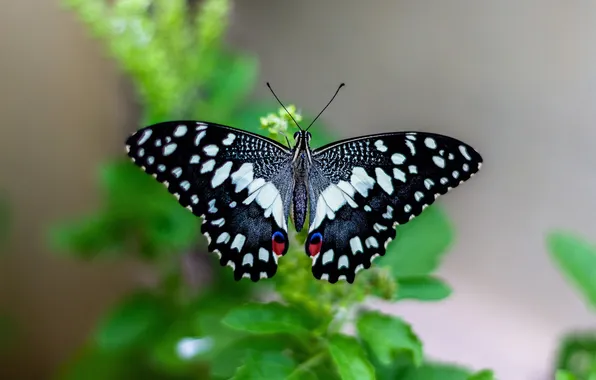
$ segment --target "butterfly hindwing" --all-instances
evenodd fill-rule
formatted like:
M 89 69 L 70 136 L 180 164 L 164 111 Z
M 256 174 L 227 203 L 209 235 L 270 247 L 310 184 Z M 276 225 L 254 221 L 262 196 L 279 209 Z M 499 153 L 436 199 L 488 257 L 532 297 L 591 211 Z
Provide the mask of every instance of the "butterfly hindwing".
M 416 132 L 400 132 L 374 135 L 340 141 L 313 151 L 313 163 L 309 174 L 310 184 L 310 223 L 305 252 L 313 259 L 312 269 L 314 277 L 334 283 L 342 279 L 352 283 L 358 270 L 369 268 L 375 257 L 384 255 L 389 242 L 395 238 L 397 225 L 406 223 L 417 216 L 440 196 L 468 179 L 481 168 L 482 158 L 472 147 L 456 139 L 436 134 Z
M 178 198 L 179 203 L 204 220 L 200 230 L 209 240 L 208 250 L 220 255 L 220 264 L 233 267 L 235 280 L 248 276 L 253 282 L 276 274 L 278 257 L 287 253 L 289 243 L 287 230 L 291 188 L 286 178 L 291 171 L 291 155 L 286 148 L 272 140 L 233 128 L 211 123 L 188 121 L 175 121 L 156 124 L 139 130 L 127 139 L 128 154 L 134 163 L 153 176 Z

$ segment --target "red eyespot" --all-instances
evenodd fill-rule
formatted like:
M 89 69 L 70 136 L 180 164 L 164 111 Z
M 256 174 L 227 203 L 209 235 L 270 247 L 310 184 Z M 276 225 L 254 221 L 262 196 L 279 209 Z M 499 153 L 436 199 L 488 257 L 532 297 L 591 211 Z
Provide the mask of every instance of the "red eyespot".
M 313 257 L 319 254 L 321 250 L 322 244 L 322 236 L 319 232 L 315 232 L 311 237 L 309 241 L 308 250 L 311 257 Z
M 281 232 L 277 231 L 272 235 L 272 251 L 278 256 L 280 256 L 284 254 L 286 246 L 286 241 L 284 236 Z

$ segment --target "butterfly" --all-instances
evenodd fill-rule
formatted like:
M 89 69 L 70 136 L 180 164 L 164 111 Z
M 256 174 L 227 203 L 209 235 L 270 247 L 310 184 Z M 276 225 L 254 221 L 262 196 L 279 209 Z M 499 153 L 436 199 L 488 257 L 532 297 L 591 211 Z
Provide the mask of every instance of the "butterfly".
M 440 196 L 467 180 L 480 170 L 483 161 L 481 155 L 470 146 L 454 138 L 438 134 L 412 131 L 374 134 L 337 141 L 314 150 L 310 148 L 311 134 L 308 130 L 315 120 L 306 128 L 294 133 L 294 145 L 285 146 L 272 139 L 232 127 L 209 122 L 184 120 L 163 122 L 140 129 L 126 140 L 128 155 L 133 162 L 165 186 L 178 200 L 180 204 L 202 219 L 201 231 L 208 239 L 208 251 L 218 253 L 220 265 L 232 267 L 235 280 L 246 277 L 255 282 L 275 275 L 279 258 L 287 253 L 290 242 L 288 228 L 290 217 L 297 232 L 309 228 L 304 250 L 312 260 L 312 272 L 315 278 L 333 283 L 343 279 L 352 284 L 359 269 L 369 269 L 374 259 L 385 254 L 388 245 L 396 235 L 396 227 L 413 219 Z

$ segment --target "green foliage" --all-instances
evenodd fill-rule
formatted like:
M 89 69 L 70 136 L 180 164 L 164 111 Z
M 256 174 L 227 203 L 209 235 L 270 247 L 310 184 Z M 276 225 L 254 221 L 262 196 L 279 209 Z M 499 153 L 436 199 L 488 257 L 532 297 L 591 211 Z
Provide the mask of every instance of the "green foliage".
M 99 173 L 103 208 L 85 218 L 55 226 L 49 236 L 54 247 L 80 259 L 124 257 L 134 252 L 153 265 L 160 282 L 155 288 L 135 291 L 116 304 L 99 322 L 88 342 L 59 372 L 58 379 L 118 379 L 141 378 L 164 379 L 393 379 L 403 375 L 408 379 L 460 379 L 451 374 L 470 372 L 425 362 L 422 343 L 408 323 L 398 317 L 362 308 L 366 299 L 439 301 L 451 295 L 450 287 L 432 275 L 455 235 L 444 213 L 432 206 L 416 219 L 398 229 L 397 238 L 371 269 L 359 273 L 354 284 L 319 282 L 312 277 L 310 259 L 303 251 L 305 232 L 291 236 L 290 251 L 281 261 L 275 279 L 254 284 L 247 280 L 234 282 L 228 268 L 221 268 L 211 256 L 213 280 L 196 293 L 189 290 L 175 256 L 200 255 L 205 242 L 199 233 L 200 221 L 179 205 L 166 189 L 126 160 L 122 159 L 104 164 Z M 258 61 L 252 56 L 231 51 L 223 42 L 230 5 L 229 0 L 207 0 L 195 7 L 182 0 L 66 0 L 66 4 L 77 13 L 97 38 L 103 41 L 120 67 L 130 78 L 143 109 L 141 125 L 176 119 L 206 120 L 235 126 L 256 133 L 264 133 L 284 144 L 296 128 L 290 116 L 282 108 L 271 114 L 272 106 L 247 101 L 258 75 Z M 333 140 L 319 122 L 312 143 L 314 148 Z M 343 328 L 354 322 L 356 334 L 346 335 Z M 287 107 L 298 122 L 303 119 L 292 104 Z M 263 302 L 263 294 L 273 297 L 273 301 Z
M 560 232 L 552 232 L 547 238 L 547 244 L 552 258 L 569 281 L 571 281 L 593 308 L 596 308 L 596 277 L 594 274 L 594 268 L 596 268 L 596 246 L 592 245 L 578 237 L 568 233 Z
M 594 276 L 594 268 L 596 268 L 596 247 L 577 236 L 566 232 L 551 232 L 547 237 L 547 246 L 553 261 L 559 268 L 567 280 L 575 286 L 583 296 L 586 301 L 592 308 L 596 308 L 596 276 Z M 559 349 L 559 353 L 556 368 L 562 370 L 557 373 L 557 380 L 564 379 L 596 380 L 596 335 L 592 333 L 573 333 L 564 338 Z

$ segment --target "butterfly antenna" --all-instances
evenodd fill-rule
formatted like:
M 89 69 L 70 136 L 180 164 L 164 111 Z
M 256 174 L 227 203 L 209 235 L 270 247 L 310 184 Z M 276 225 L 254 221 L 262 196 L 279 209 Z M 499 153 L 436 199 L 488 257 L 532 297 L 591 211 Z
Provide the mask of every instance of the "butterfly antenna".
M 340 89 L 345 86 L 345 83 L 341 83 L 337 89 L 335 93 L 331 99 L 327 104 L 322 110 L 310 124 L 306 129 L 307 132 L 308 130 L 321 115 L 332 102 L 337 95 Z
M 277 96 L 271 87 L 268 81 L 266 84 L 268 88 L 269 88 L 273 95 L 286 112 L 294 122 L 298 128 L 302 131 L 302 129 L 298 123 Z

